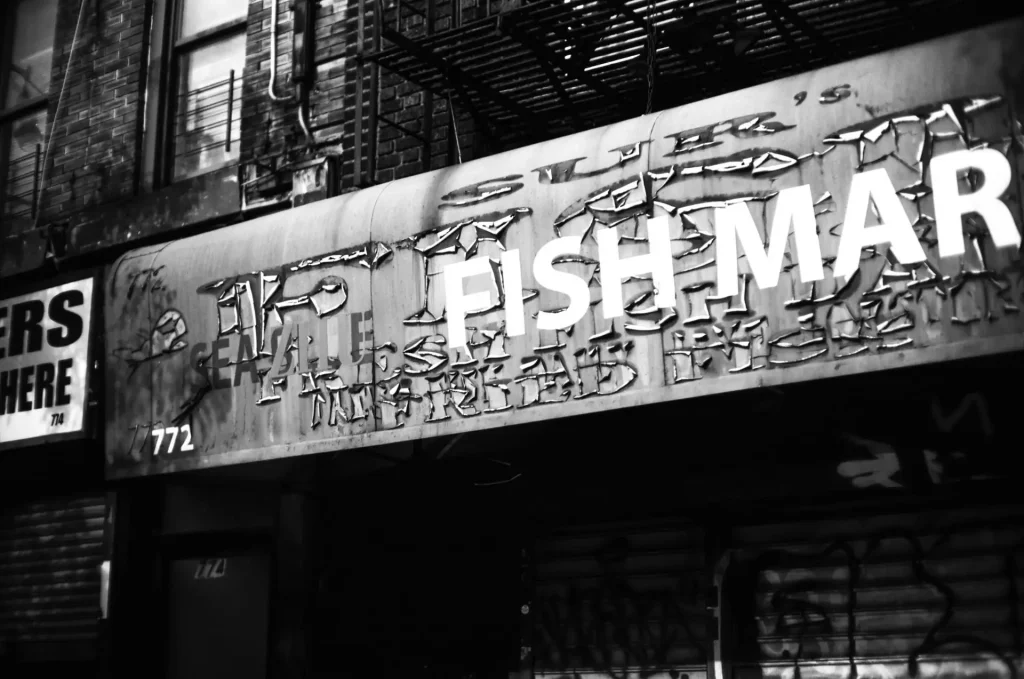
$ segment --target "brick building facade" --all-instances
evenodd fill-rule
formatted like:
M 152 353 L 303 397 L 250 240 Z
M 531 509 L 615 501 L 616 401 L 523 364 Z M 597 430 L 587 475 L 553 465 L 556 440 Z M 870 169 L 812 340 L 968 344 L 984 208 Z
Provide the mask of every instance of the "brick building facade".
M 5 210 L 2 229 L 3 254 L 0 277 L 29 276 L 82 262 L 107 263 L 132 243 L 176 237 L 180 228 L 192 231 L 237 221 L 264 212 L 474 158 L 473 120 L 457 110 L 454 122 L 448 111 L 449 100 L 385 71 L 379 77 L 367 60 L 360 64 L 359 3 L 337 0 L 302 3 L 278 0 L 276 24 L 271 0 L 235 3 L 230 29 L 244 36 L 244 66 L 233 77 L 231 124 L 234 146 L 229 162 L 178 177 L 167 170 L 168 138 L 176 136 L 169 116 L 188 117 L 188 113 L 168 102 L 181 74 L 173 42 L 182 42 L 178 14 L 188 3 L 171 0 L 54 0 L 53 52 L 46 97 L 46 125 L 38 135 L 41 157 L 24 163 L 39 166 L 30 178 L 36 198 L 18 214 Z M 423 2 L 403 5 L 402 32 L 414 38 L 426 33 Z M 217 124 L 224 123 L 226 88 L 220 87 L 212 104 L 187 105 L 195 116 L 214 110 Z M 451 24 L 451 4 L 435 12 L 433 30 L 443 30 Z M 372 48 L 372 12 L 364 8 L 363 51 Z M 361 176 L 354 176 L 355 142 L 361 146 Z M 361 129 L 357 141 L 355 103 L 362 96 Z M 10 9 L 6 30 L 16 31 L 18 9 Z M 459 129 L 460 145 L 448 144 L 451 129 Z M 379 111 L 370 112 L 370 97 L 379 92 Z M 276 61 L 273 99 L 269 94 L 272 61 Z M 214 44 L 218 37 L 199 34 L 200 43 Z M 312 14 L 296 32 L 296 17 Z M 397 16 L 393 7 L 382 13 L 387 21 Z M 356 93 L 360 73 L 362 93 Z
M 447 377 L 449 357 L 432 345 L 448 307 L 424 291 L 422 309 L 400 283 L 438 274 L 424 252 L 462 257 L 445 235 L 451 225 L 473 224 L 475 257 L 507 252 L 495 214 L 513 219 L 536 210 L 534 235 L 507 250 L 527 253 L 596 199 L 611 221 L 625 204 L 631 220 L 654 215 L 654 182 L 752 169 L 761 197 L 778 194 L 775 172 L 794 166 L 794 176 L 836 148 L 787 156 L 772 136 L 800 115 L 816 144 L 847 97 L 848 132 L 895 139 L 902 96 L 895 76 L 882 73 L 882 99 L 849 98 L 892 61 L 832 71 L 813 86 L 646 117 L 643 136 L 628 125 L 299 210 L 299 206 L 968 28 L 1021 11 L 975 0 L 920 0 L 928 16 L 915 15 L 909 3 L 854 0 L 12 0 L 2 7 L 0 32 L 0 299 L 60 275 L 97 272 L 103 316 L 91 367 L 105 382 L 90 405 L 104 428 L 73 453 L 79 466 L 48 463 L 50 448 L 25 454 L 42 471 L 29 490 L 8 476 L 0 456 L 0 676 L 39 676 L 33 663 L 67 661 L 63 674 L 85 676 L 701 677 L 882 676 L 1019 676 L 1024 670 L 1020 593 L 1024 515 L 1006 462 L 1014 403 L 997 394 L 1020 371 L 1019 306 L 1004 305 L 998 318 L 979 303 L 945 325 L 1015 352 L 952 368 L 959 348 L 923 343 L 939 357 L 886 373 L 806 378 L 801 386 L 755 380 L 836 350 L 902 361 L 911 330 L 895 314 L 868 318 L 855 334 L 825 336 L 825 327 L 736 335 L 748 307 L 732 306 L 729 347 L 779 345 L 778 364 L 754 375 L 753 353 L 706 343 L 724 329 L 685 306 L 692 344 L 637 324 L 638 341 L 675 343 L 642 351 L 677 394 L 691 382 L 753 378 L 735 393 L 601 410 L 582 397 L 605 398 L 635 383 L 626 364 L 582 358 L 596 385 L 585 394 L 580 357 L 632 351 L 635 339 L 593 328 L 574 337 L 578 397 L 567 388 L 559 396 L 578 410 L 548 419 L 455 433 L 436 418 L 430 391 L 413 415 L 389 402 L 387 433 L 439 428 L 355 450 L 327 439 L 327 430 L 373 421 L 354 407 L 341 425 L 295 378 L 278 411 L 261 406 L 264 376 L 241 340 L 242 295 L 289 270 L 319 278 L 284 300 L 312 323 L 341 309 L 332 296 L 353 291 L 353 301 L 330 327 L 352 339 L 353 370 L 373 367 L 377 349 L 420 355 L 420 378 Z M 1019 118 L 1024 64 L 1003 26 L 974 59 L 957 46 L 918 53 L 960 60 L 955 84 L 929 58 L 910 60 L 920 159 L 958 131 L 929 131 L 930 118 L 1004 101 Z M 482 355 L 479 393 L 500 392 L 518 363 L 522 407 L 558 407 L 532 354 Z M 812 286 L 806 300 L 779 292 L 761 307 L 805 321 L 834 296 Z M 98 565 L 113 566 L 110 627 L 97 622 Z M 836 237 L 832 191 L 814 192 L 823 239 Z M 350 404 L 402 382 L 350 380 Z M 885 277 L 917 287 L 887 264 L 864 298 L 892 293 Z M 1020 157 L 1020 126 L 983 144 L 1004 145 Z M 74 595 L 37 593 L 29 579 L 60 589 L 79 573 Z M 231 390 L 195 381 L 233 369 Z M 479 400 L 485 419 L 523 411 Z M 722 138 L 747 143 L 742 156 L 719 155 Z M 712 280 L 690 282 L 679 290 L 708 299 Z M 686 232 L 695 254 L 707 251 L 708 231 Z M 231 558 L 232 588 L 200 589 L 223 575 Z M 926 197 L 922 181 L 902 188 L 900 200 Z M 961 282 L 985 283 L 987 273 L 960 268 Z M 58 474 L 65 494 L 40 501 Z M 847 166 L 826 176 L 845 192 Z M 861 406 L 902 405 L 898 417 Z M 676 209 L 700 190 L 680 189 Z
M 405 177 L 667 107 L 958 28 L 938 15 L 906 32 L 906 11 L 885 10 L 892 25 L 866 42 L 854 30 L 831 26 L 827 14 L 814 15 L 819 28 L 783 7 L 723 10 L 715 5 L 669 10 L 648 9 L 673 26 L 653 38 L 661 61 L 686 54 L 691 64 L 672 76 L 647 57 L 648 47 L 637 28 L 607 39 L 571 14 L 552 18 L 550 31 L 517 0 L 388 0 L 276 0 L 239 0 L 205 5 L 187 0 L 25 0 L 8 4 L 4 27 L 12 37 L 27 22 L 53 30 L 31 32 L 33 60 L 48 59 L 48 76 L 33 75 L 33 95 L 0 108 L 6 137 L 26 110 L 45 117 L 8 170 L 7 194 L 22 193 L 17 210 L 4 209 L 0 277 L 31 275 L 58 261 L 109 262 L 129 244 L 165 239 L 328 196 Z M 3 57 L 5 90 L 24 84 L 16 73 L 18 44 Z M 640 26 L 642 2 L 633 9 L 594 15 Z M 980 8 L 974 23 L 996 18 L 1011 11 Z M 526 47 L 541 64 L 524 64 L 521 78 L 515 69 Z M 685 30 L 677 29 L 679 18 L 693 19 Z M 190 33 L 183 14 L 200 28 Z M 517 42 L 520 51 L 508 50 L 509 38 Z M 593 74 L 606 72 L 610 87 Z M 197 62 L 193 76 L 182 65 Z

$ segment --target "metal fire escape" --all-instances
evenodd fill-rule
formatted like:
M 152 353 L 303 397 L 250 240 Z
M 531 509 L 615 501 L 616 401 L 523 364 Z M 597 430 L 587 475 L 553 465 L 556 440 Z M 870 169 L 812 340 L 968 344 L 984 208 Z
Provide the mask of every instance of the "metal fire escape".
M 429 105 L 418 130 L 380 113 L 378 106 L 380 72 L 391 72 L 423 91 L 426 98 L 449 100 L 458 116 L 470 118 L 489 141 L 488 151 L 492 152 L 603 125 L 782 77 L 1024 13 L 1024 3 L 1006 3 L 999 0 L 358 0 L 355 117 L 365 125 L 356 125 L 354 174 L 359 185 L 373 183 L 377 154 L 376 139 L 379 126 L 397 126 L 421 141 L 428 157 L 432 138 Z

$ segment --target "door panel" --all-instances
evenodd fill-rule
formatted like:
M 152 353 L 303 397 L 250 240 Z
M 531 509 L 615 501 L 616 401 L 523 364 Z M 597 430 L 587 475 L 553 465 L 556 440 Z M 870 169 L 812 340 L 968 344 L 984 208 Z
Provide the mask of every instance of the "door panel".
M 266 673 L 266 647 L 268 616 L 269 574 L 269 557 L 264 554 L 247 554 L 222 557 L 174 559 L 168 563 L 168 632 L 167 679 L 219 679 L 230 676 L 263 679 Z

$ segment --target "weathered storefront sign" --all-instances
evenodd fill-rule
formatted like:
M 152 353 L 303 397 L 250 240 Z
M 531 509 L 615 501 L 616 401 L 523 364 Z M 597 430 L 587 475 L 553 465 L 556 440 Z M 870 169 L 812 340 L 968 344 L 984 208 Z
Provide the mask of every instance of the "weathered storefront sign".
M 84 435 L 87 423 L 85 415 L 89 384 L 94 278 L 89 277 L 0 300 L 0 447 L 9 448 Z
M 1014 47 L 1024 35 L 1024 23 L 1016 20 L 361 191 L 175 243 L 132 252 L 119 261 L 108 278 L 108 459 L 111 475 L 145 474 L 418 438 L 746 388 L 1023 348 L 1024 269 L 1020 261 L 1022 134 L 1015 103 L 1024 95 L 1024 60 Z

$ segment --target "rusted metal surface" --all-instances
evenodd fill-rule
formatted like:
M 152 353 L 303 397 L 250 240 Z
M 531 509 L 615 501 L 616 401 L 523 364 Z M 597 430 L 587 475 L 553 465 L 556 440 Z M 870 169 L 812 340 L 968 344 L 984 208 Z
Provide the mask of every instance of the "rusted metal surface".
M 1021 127 L 1016 112 L 1024 22 L 1015 20 L 347 195 L 171 244 L 134 251 L 116 263 L 107 281 L 108 471 L 112 476 L 144 474 L 407 440 L 746 388 L 1020 349 L 1024 284 L 1019 252 L 1020 205 Z M 791 238 L 774 285 L 752 270 L 745 244 L 730 256 L 717 237 L 725 207 L 746 208 L 761 242 L 768 241 L 781 191 L 798 187 L 812 200 L 820 263 Z M 963 236 L 946 228 L 948 214 L 936 214 L 931 172 L 944 156 L 994 159 L 1010 175 L 999 203 L 1004 225 L 967 217 Z M 557 257 L 551 273 L 572 274 L 591 299 L 567 330 L 537 329 L 566 306 L 569 298 L 535 276 L 534 255 L 557 238 L 580 237 L 580 254 Z M 623 315 L 616 315 L 597 263 L 644 255 L 660 235 L 668 230 L 673 284 L 655 290 L 650 273 L 630 275 L 621 287 Z M 849 276 L 840 276 L 844 221 L 877 224 L 882 219 L 914 233 L 898 247 L 854 247 Z M 463 292 L 490 295 L 469 304 L 468 341 L 450 333 L 452 270 L 481 263 L 484 274 L 466 277 Z M 888 190 L 848 212 L 851 184 L 871 178 L 892 184 Z M 944 253 L 962 241 L 965 255 L 939 257 L 939 239 Z M 718 278 L 735 261 L 736 282 Z M 981 190 L 961 177 L 959 194 Z M 904 256 L 918 249 L 925 262 Z

